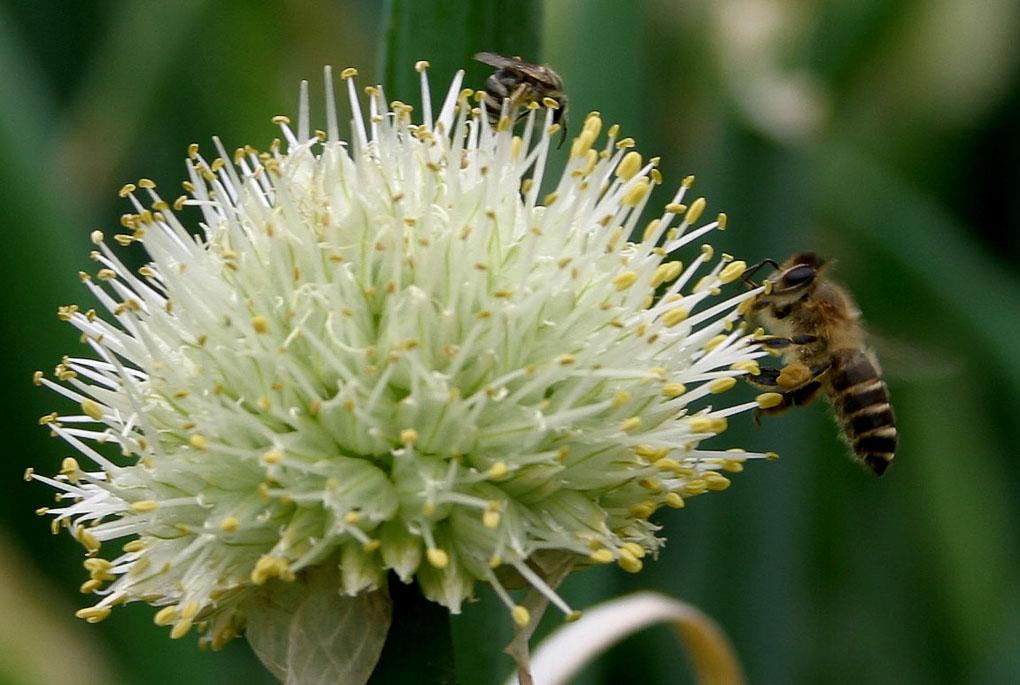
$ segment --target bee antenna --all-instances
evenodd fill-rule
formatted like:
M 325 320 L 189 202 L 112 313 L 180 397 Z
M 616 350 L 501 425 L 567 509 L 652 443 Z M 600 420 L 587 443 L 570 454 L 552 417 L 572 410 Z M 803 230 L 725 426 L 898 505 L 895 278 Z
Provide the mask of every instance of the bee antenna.
M 750 279 L 753 274 L 762 268 L 766 264 L 771 266 L 775 269 L 779 268 L 778 263 L 772 259 L 766 258 L 746 268 L 741 275 L 741 279 L 751 288 L 757 287 L 756 283 Z

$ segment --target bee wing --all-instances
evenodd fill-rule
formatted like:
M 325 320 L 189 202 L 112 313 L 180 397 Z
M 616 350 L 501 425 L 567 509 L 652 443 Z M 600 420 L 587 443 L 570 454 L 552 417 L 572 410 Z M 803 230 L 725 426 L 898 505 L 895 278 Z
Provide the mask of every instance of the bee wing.
M 520 60 L 507 56 L 496 53 L 483 51 L 474 54 L 473 58 L 477 61 L 498 68 L 514 68 L 515 63 L 520 63 Z
M 474 59 L 499 69 L 504 69 L 520 75 L 549 88 L 558 89 L 562 87 L 556 76 L 548 67 L 523 61 L 518 57 L 512 57 L 490 52 L 479 52 L 474 55 Z
M 869 343 L 882 365 L 880 369 L 884 378 L 903 381 L 944 380 L 962 374 L 962 366 L 950 350 L 941 347 L 929 340 L 923 341 L 916 339 L 893 336 L 887 334 L 883 331 L 876 332 L 869 327 Z

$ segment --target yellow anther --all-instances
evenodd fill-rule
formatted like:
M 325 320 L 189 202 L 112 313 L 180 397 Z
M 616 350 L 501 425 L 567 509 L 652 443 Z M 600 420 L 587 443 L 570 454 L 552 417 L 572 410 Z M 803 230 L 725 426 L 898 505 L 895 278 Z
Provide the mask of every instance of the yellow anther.
M 140 539 L 136 539 L 128 542 L 121 547 L 124 552 L 131 553 L 142 551 L 146 546 L 144 542 Z
M 671 492 L 666 495 L 665 500 L 666 504 L 670 507 L 676 509 L 682 508 L 686 505 L 683 499 L 679 494 L 674 492 Z
M 574 622 L 578 620 L 582 616 L 582 612 L 579 610 L 573 610 L 569 612 L 569 613 L 565 615 L 564 620 L 567 622 Z
M 745 371 L 751 375 L 760 375 L 760 366 L 756 360 L 742 360 L 731 365 L 729 369 Z
M 651 477 L 637 479 L 637 484 L 641 487 L 650 491 L 656 492 L 662 489 L 662 481 L 657 478 Z
M 412 428 L 405 428 L 400 431 L 399 438 L 402 445 L 411 445 L 418 441 L 419 437 L 420 437 L 418 431 Z
M 652 515 L 655 511 L 655 505 L 652 501 L 645 500 L 631 505 L 628 510 L 632 517 L 642 519 L 646 519 Z
M 75 616 L 83 619 L 89 623 L 97 623 L 103 620 L 109 616 L 111 612 L 110 607 L 97 607 L 86 607 L 75 612 Z
M 727 223 L 727 215 L 724 213 L 719 213 L 717 216 L 717 221 L 719 230 L 725 230 Z
M 660 223 L 660 219 L 651 219 L 642 233 L 642 240 L 645 241 L 650 240 L 655 234 L 658 230 Z
M 711 275 L 705 275 L 699 279 L 692 289 L 692 292 L 699 292 L 703 290 L 708 286 L 714 282 L 715 278 Z
M 285 455 L 282 451 L 274 449 L 265 452 L 262 456 L 262 461 L 266 464 L 277 464 L 283 461 Z
M 666 312 L 662 317 L 663 324 L 669 327 L 673 327 L 686 319 L 689 313 L 685 307 L 675 307 Z
M 708 386 L 709 391 L 716 394 L 721 393 L 733 388 L 737 382 L 735 377 L 725 377 L 723 378 L 719 378 L 709 383 Z
M 351 67 L 349 67 L 344 69 L 341 73 L 341 79 L 345 80 L 353 77 L 358 75 L 358 69 Z
M 589 554 L 589 559 L 596 563 L 605 564 L 611 563 L 615 557 L 611 550 L 604 548 L 596 549 Z
M 446 568 L 449 563 L 449 559 L 448 555 L 444 550 L 437 548 L 431 548 L 426 550 L 426 557 L 429 563 L 434 567 L 441 570 Z
M 251 318 L 251 323 L 255 331 L 261 335 L 269 331 L 269 321 L 267 317 L 260 315 L 258 315 Z
M 619 551 L 618 565 L 624 570 L 630 573 L 637 573 L 642 569 L 643 564 L 628 548 L 621 548 Z
M 731 484 L 730 480 L 721 474 L 714 472 L 709 472 L 705 474 L 704 479 L 708 490 L 719 491 L 727 489 Z
M 240 526 L 240 520 L 234 516 L 229 516 L 222 520 L 218 527 L 225 532 L 235 532 Z
M 727 422 L 725 418 L 719 417 L 696 416 L 689 419 L 689 429 L 695 433 L 719 433 L 725 430 L 727 426 Z
M 586 127 L 573 142 L 571 146 L 571 158 L 578 158 L 586 156 L 597 136 L 589 132 Z
M 104 239 L 104 234 L 98 230 L 93 230 L 90 235 L 90 239 L 93 244 L 98 245 L 102 243 Z
M 483 511 L 482 519 L 483 525 L 487 528 L 493 530 L 497 529 L 499 527 L 501 520 L 501 515 L 499 511 L 489 510 Z
M 194 449 L 203 450 L 208 450 L 208 444 L 206 439 L 203 435 L 199 434 L 195 434 L 189 437 L 189 442 Z
M 559 364 L 565 366 L 571 365 L 576 362 L 576 357 L 572 354 L 564 354 L 557 356 L 555 361 Z
M 732 282 L 741 277 L 747 267 L 746 261 L 738 260 L 730 263 L 720 272 L 719 277 L 720 281 L 725 284 Z
M 361 517 L 359 511 L 349 511 L 344 515 L 343 520 L 345 524 L 349 525 L 353 525 L 359 522 Z
M 640 177 L 635 183 L 624 195 L 621 199 L 621 204 L 625 206 L 636 206 L 649 192 L 651 186 L 648 177 Z
M 509 470 L 507 466 L 504 462 L 496 462 L 491 465 L 487 472 L 487 475 L 490 480 L 498 480 L 504 477 L 508 474 Z
M 201 608 L 201 604 L 199 602 L 192 600 L 181 605 L 180 612 L 180 616 L 186 619 L 191 619 L 196 616 Z
M 189 632 L 192 627 L 193 623 L 191 619 L 181 619 L 176 622 L 171 630 L 170 635 L 170 639 L 179 639 L 185 636 Z
M 159 508 L 159 502 L 155 500 L 141 500 L 132 503 L 131 506 L 132 511 L 139 513 L 146 513 L 154 511 Z
M 649 285 L 654 288 L 664 283 L 670 282 L 676 279 L 680 274 L 682 270 L 682 263 L 679 261 L 671 261 L 660 264 L 654 271 Z
M 122 198 L 126 198 L 133 192 L 137 189 L 136 184 L 128 183 L 123 185 L 118 192 L 118 195 Z
M 655 461 L 655 465 L 657 469 L 664 472 L 680 470 L 680 464 L 676 460 L 669 457 L 664 457 Z
M 178 618 L 178 610 L 176 605 L 171 605 L 162 608 L 154 615 L 153 620 L 156 626 L 167 626 Z
M 766 392 L 756 396 L 755 400 L 760 408 L 765 409 L 774 407 L 780 405 L 783 401 L 783 395 L 775 392 Z
M 103 581 L 96 579 L 91 579 L 86 581 L 80 586 L 79 591 L 84 594 L 88 594 L 93 592 L 97 590 L 102 587 Z
M 72 476 L 76 477 L 81 471 L 78 461 L 72 457 L 65 457 L 62 461 L 60 474 L 67 476 Z
M 764 289 L 764 294 L 771 294 L 773 290 L 773 285 L 772 281 L 766 279 L 762 281 L 762 285 Z
M 634 284 L 638 277 L 637 272 L 628 270 L 629 271 L 624 271 L 614 276 L 611 282 L 617 291 L 622 291 Z
M 362 545 L 362 550 L 367 553 L 373 552 L 377 550 L 381 547 L 381 541 L 378 539 L 370 539 Z
M 642 546 L 634 542 L 626 542 L 621 547 L 621 549 L 626 549 L 635 557 L 639 559 L 646 557 L 646 551 Z
M 615 172 L 616 176 L 620 178 L 624 181 L 628 181 L 642 168 L 642 158 L 641 154 L 635 151 L 631 151 L 624 155 Z
M 425 60 L 420 60 L 415 62 L 414 69 L 420 73 L 424 71 L 430 67 L 430 63 Z
M 651 461 L 655 461 L 665 456 L 668 452 L 668 448 L 662 447 L 654 447 L 650 445 L 641 444 L 634 447 L 635 454 Z
M 635 142 L 633 138 L 627 137 L 618 141 L 616 145 L 618 149 L 627 149 L 635 146 Z
M 611 404 L 614 408 L 619 407 L 626 403 L 630 401 L 631 397 L 632 397 L 630 392 L 621 390 L 615 394 Z
M 80 542 L 90 551 L 98 551 L 101 545 L 100 541 L 96 537 L 93 533 L 81 527 L 77 531 L 77 536 Z
M 704 344 L 704 349 L 709 350 L 709 351 L 719 346 L 723 342 L 727 339 L 727 335 L 720 334 L 715 336 L 708 341 Z
M 511 618 L 518 627 L 523 628 L 529 624 L 530 620 L 530 613 L 524 606 L 516 605 L 511 611 Z
M 634 430 L 640 426 L 642 422 L 642 418 L 635 416 L 627 419 L 622 422 L 619 427 L 621 431 L 626 432 Z
M 101 420 L 104 413 L 102 407 L 94 400 L 86 398 L 80 404 L 82 410 L 86 415 L 95 420 Z
M 502 565 L 502 558 L 498 555 L 493 555 L 487 562 L 489 567 L 495 569 Z
M 683 489 L 686 494 L 693 496 L 704 493 L 708 489 L 707 482 L 703 479 L 693 479 L 688 481 L 683 485 Z
M 674 398 L 684 394 L 686 391 L 686 386 L 680 383 L 673 382 L 667 383 L 663 386 L 662 393 L 666 398 Z

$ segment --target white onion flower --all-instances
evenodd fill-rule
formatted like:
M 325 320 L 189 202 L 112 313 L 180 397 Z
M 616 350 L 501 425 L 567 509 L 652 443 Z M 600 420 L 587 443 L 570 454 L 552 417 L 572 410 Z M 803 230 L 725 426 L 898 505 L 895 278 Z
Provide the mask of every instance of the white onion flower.
M 56 477 L 33 476 L 59 491 L 59 505 L 44 510 L 86 547 L 90 578 L 82 588 L 100 599 L 78 616 L 98 622 L 118 603 L 142 600 L 163 608 L 155 616 L 177 639 L 201 624 L 204 640 L 218 648 L 244 628 L 244 599 L 272 578 L 288 581 L 312 566 L 334 568 L 341 591 L 352 596 L 384 585 L 389 570 L 456 614 L 479 580 L 492 586 L 520 625 L 530 618 L 500 581 L 510 569 L 569 615 L 574 613 L 528 560 L 547 552 L 636 571 L 663 543 L 649 517 L 659 508 L 729 484 L 723 471 L 739 471 L 747 454 L 699 446 L 726 428 L 727 417 L 759 405 L 755 401 L 729 406 L 719 399 L 764 354 L 739 319 L 738 307 L 760 292 L 734 284 L 746 266 L 703 245 L 676 262 L 674 253 L 724 224 L 725 216 L 699 226 L 705 199 L 683 204 L 692 180 L 686 178 L 659 218 L 639 227 L 639 216 L 662 175 L 611 127 L 603 138 L 598 114 L 586 118 L 562 172 L 548 167 L 553 111 L 533 108 L 516 136 L 508 103 L 499 124 L 491 127 L 456 77 L 434 118 L 424 63 L 419 63 L 424 105 L 421 124 L 412 123 L 410 106 L 386 103 L 380 88 L 367 88 L 369 117 L 364 118 L 351 71 L 345 71 L 353 115 L 351 141 L 341 139 L 328 69 L 327 131 L 310 131 L 305 86 L 297 128 L 278 116 L 283 138 L 261 153 L 247 146 L 230 155 L 217 139 L 215 160 L 189 149 L 187 195 L 168 203 L 147 179 L 122 189 L 133 208 L 116 243 L 142 245 L 150 262 L 133 273 L 99 232 L 93 234 L 98 272 L 81 277 L 105 312 L 64 307 L 59 314 L 79 330 L 92 355 L 63 359 L 53 381 L 38 373 L 35 380 L 74 402 L 77 411 L 43 418 L 90 466 L 68 456 Z M 199 208 L 204 219 L 195 234 L 174 215 L 185 207 Z M 107 556 L 107 542 L 127 542 Z

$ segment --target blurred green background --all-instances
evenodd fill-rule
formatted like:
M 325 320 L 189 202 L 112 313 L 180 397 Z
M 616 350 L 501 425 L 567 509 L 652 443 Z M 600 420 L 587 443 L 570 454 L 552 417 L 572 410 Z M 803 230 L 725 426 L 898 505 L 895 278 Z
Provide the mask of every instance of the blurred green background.
M 723 624 L 754 683 L 1020 683 L 1020 420 L 1020 191 L 1020 3 L 1015 0 L 712 0 L 615 2 L 605 0 L 475 4 L 358 0 L 120 2 L 3 0 L 0 9 L 0 210 L 4 306 L 3 416 L 6 423 L 5 495 L 0 501 L 0 683 L 272 683 L 241 640 L 216 655 L 199 651 L 192 640 L 171 642 L 145 606 L 125 607 L 94 627 L 72 617 L 88 600 L 75 591 L 85 577 L 80 548 L 68 535 L 53 538 L 33 510 L 50 502 L 48 489 L 20 481 L 27 465 L 52 474 L 68 451 L 36 423 L 61 402 L 31 385 L 31 373 L 82 351 L 74 332 L 55 317 L 57 305 L 87 301 L 76 272 L 91 269 L 89 231 L 115 232 L 128 205 L 116 196 L 121 184 L 147 176 L 168 189 L 184 178 L 185 146 L 219 134 L 229 150 L 248 142 L 263 149 L 275 134 L 271 115 L 296 112 L 298 80 L 312 80 L 313 108 L 321 102 L 321 67 L 358 66 L 362 86 L 385 78 L 388 97 L 416 102 L 412 60 L 428 57 L 437 89 L 479 49 L 493 49 L 552 64 L 565 79 L 576 124 L 593 108 L 635 140 L 645 156 L 660 155 L 667 186 L 652 203 L 661 205 L 685 174 L 697 173 L 696 193 L 729 215 L 729 229 L 712 242 L 748 261 L 812 248 L 838 260 L 837 276 L 855 292 L 868 321 L 884 341 L 880 349 L 900 426 L 902 446 L 891 472 L 878 480 L 848 461 L 823 402 L 754 428 L 748 416 L 734 422 L 719 444 L 779 451 L 779 462 L 750 464 L 729 489 L 660 516 L 669 542 L 659 560 L 634 577 L 608 567 L 570 577 L 562 591 L 579 608 L 631 589 L 654 588 L 694 603 Z M 689 682 L 689 668 L 664 626 L 624 642 L 588 669 L 578 682 Z M 494 683 L 510 671 L 509 659 L 498 652 L 511 634 L 505 613 L 486 592 L 454 622 L 463 683 Z M 482 86 L 487 67 L 473 65 L 467 85 Z

